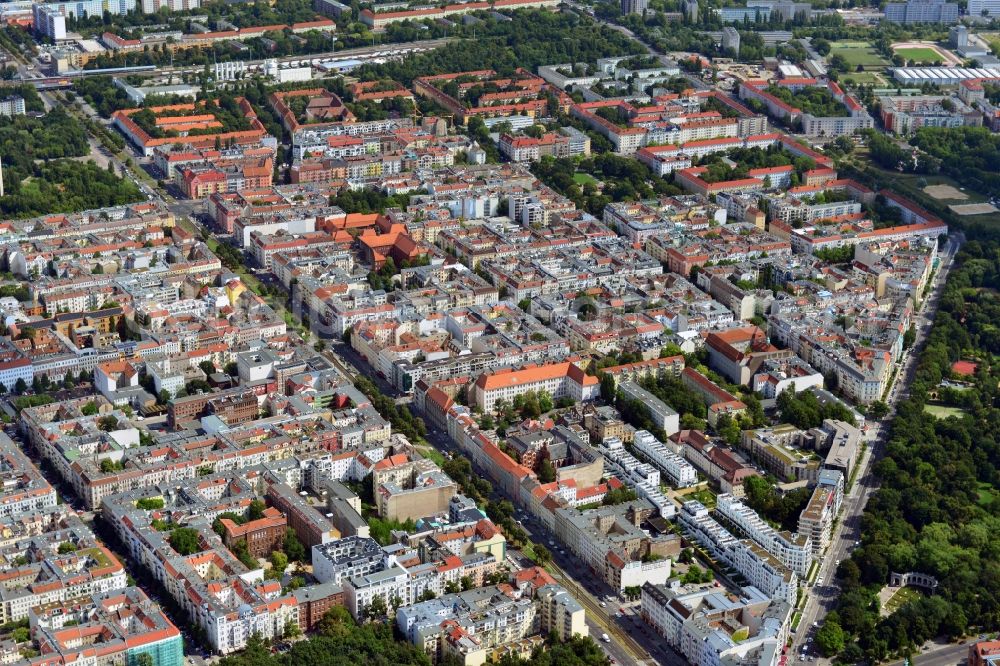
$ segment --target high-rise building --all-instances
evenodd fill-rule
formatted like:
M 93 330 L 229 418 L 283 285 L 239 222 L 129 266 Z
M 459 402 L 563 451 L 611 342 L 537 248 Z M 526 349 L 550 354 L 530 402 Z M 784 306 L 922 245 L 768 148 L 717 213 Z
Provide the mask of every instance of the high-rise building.
M 123 15 L 141 8 L 141 4 L 136 0 L 74 0 L 72 1 L 56 1 L 39 3 L 35 6 L 41 5 L 57 11 L 66 17 L 100 17 L 106 12 L 116 16 Z
M 57 7 L 39 3 L 32 5 L 33 15 L 33 23 L 35 32 L 48 37 L 54 41 L 62 40 L 66 40 L 66 18 L 62 11 Z
M 721 45 L 724 50 L 731 50 L 738 54 L 740 49 L 740 36 L 737 30 L 731 26 L 727 26 L 722 29 Z
M 1000 0 L 970 0 L 967 7 L 969 15 L 977 17 L 983 16 L 987 17 L 1000 15 Z
M 12 95 L 0 100 L 0 116 L 8 116 L 23 115 L 27 112 L 24 98 L 18 95 Z
M 931 23 L 942 23 L 951 24 L 958 21 L 959 13 L 959 7 L 957 3 L 952 3 L 941 0 L 910 0 L 906 2 L 894 2 L 886 4 L 885 13 L 885 20 L 891 23 L 908 24 Z
M 635 14 L 644 14 L 648 8 L 648 0 L 621 0 L 621 9 L 622 15 Z
M 200 8 L 201 4 L 200 0 L 142 0 L 140 5 L 143 12 L 147 14 L 155 13 L 165 8 L 171 11 L 181 11 L 192 10 Z
M 960 24 L 949 29 L 949 47 L 957 49 L 966 49 L 969 45 L 969 39 L 968 28 L 965 26 Z

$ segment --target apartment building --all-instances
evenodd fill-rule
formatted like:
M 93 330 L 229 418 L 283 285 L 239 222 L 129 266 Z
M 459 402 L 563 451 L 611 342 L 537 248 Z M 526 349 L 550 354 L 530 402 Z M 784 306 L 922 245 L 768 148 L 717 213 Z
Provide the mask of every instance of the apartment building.
M 56 4 L 33 3 L 32 7 L 33 25 L 34 29 L 37 33 L 49 38 L 54 42 L 67 39 L 66 24 L 66 15 Z
M 754 587 L 744 587 L 738 595 L 727 594 L 711 586 L 647 585 L 643 586 L 641 596 L 641 616 L 670 647 L 677 651 L 693 666 L 715 666 L 728 663 L 754 664 L 758 666 L 775 666 L 784 658 L 782 652 L 789 635 L 793 607 L 787 601 L 770 599 Z
M 717 497 L 716 514 L 724 518 L 737 529 L 800 576 L 805 577 L 812 563 L 812 548 L 808 534 L 792 534 L 776 530 L 768 524 L 752 509 L 731 495 L 723 494 Z
M 934 23 L 953 24 L 959 20 L 959 4 L 940 0 L 910 0 L 906 2 L 890 2 L 885 7 L 885 20 L 890 23 L 907 24 Z
M 288 627 L 299 623 L 299 605 L 291 593 L 285 594 L 279 581 L 265 581 L 262 568 L 250 569 L 229 550 L 212 528 L 213 519 L 226 512 L 244 515 L 259 492 L 241 475 L 226 474 L 221 476 L 206 476 L 184 483 L 120 493 L 103 498 L 102 510 L 130 556 L 150 573 L 197 626 L 205 632 L 206 640 L 214 652 L 223 655 L 243 649 L 251 637 L 279 638 L 284 635 Z M 197 532 L 199 551 L 186 555 L 180 554 L 169 541 L 170 533 L 157 530 L 152 523 L 159 516 L 166 516 Z M 140 499 L 159 498 L 165 511 L 138 509 Z M 253 480 L 256 475 L 248 469 L 248 477 Z
M 141 660 L 154 666 L 180 666 L 184 663 L 183 642 L 181 633 L 160 608 L 139 587 L 129 587 L 118 590 L 94 593 L 71 604 L 56 604 L 34 608 L 29 614 L 32 637 L 39 654 L 31 663 L 60 664 L 66 666 L 80 666 L 97 663 L 137 663 Z
M 679 416 L 677 412 L 651 393 L 632 381 L 620 381 L 617 388 L 627 399 L 637 401 L 642 404 L 652 422 L 668 436 L 679 430 Z
M 739 540 L 717 522 L 700 502 L 692 500 L 684 503 L 679 514 L 680 524 L 688 533 L 711 553 L 735 569 L 752 585 L 771 598 L 793 604 L 796 599 L 799 583 L 798 575 L 757 544 L 749 540 Z
M 16 517 L 24 514 L 57 506 L 57 495 L 55 490 L 46 480 L 38 469 L 18 446 L 5 433 L 0 433 L 0 479 L 3 483 L 0 493 L 0 518 Z
M 395 561 L 374 539 L 354 536 L 344 538 L 313 546 L 312 551 L 313 575 L 322 583 L 332 583 L 339 586 L 344 579 L 376 572 L 391 566 Z
M 849 135 L 874 126 L 874 120 L 864 107 L 851 95 L 843 91 L 836 82 L 807 78 L 784 78 L 772 83 L 794 91 L 807 87 L 819 87 L 826 88 L 834 99 L 845 107 L 845 114 L 840 116 L 817 117 L 783 101 L 765 90 L 771 83 L 760 81 L 745 81 L 740 84 L 739 93 L 741 99 L 756 99 L 766 106 L 769 114 L 790 124 L 800 124 L 800 132 L 807 136 L 836 136 L 845 134 Z
M 590 155 L 590 142 L 589 137 L 572 128 L 552 132 L 548 132 L 539 137 L 519 136 L 504 134 L 500 137 L 498 144 L 500 152 L 513 162 L 534 162 L 545 156 L 560 157 L 570 157 L 576 155 Z M 568 130 L 580 134 L 582 138 L 577 140 Z
M 514 397 L 531 391 L 548 393 L 554 401 L 567 396 L 577 402 L 594 400 L 599 393 L 599 382 L 597 378 L 587 374 L 577 365 L 569 361 L 535 366 L 529 366 L 519 369 L 501 369 L 489 374 L 482 374 L 472 386 L 470 398 L 475 405 L 484 412 L 494 412 L 498 401 L 502 400 L 510 404 Z
M 806 507 L 800 514 L 798 525 L 798 533 L 809 537 L 813 555 L 818 558 L 822 556 L 830 542 L 833 526 L 841 506 L 844 490 L 844 477 L 839 471 L 829 470 L 822 473 Z
M 114 554 L 98 541 L 89 528 L 74 516 L 43 533 L 20 540 L 0 548 L 0 552 L 6 565 L 0 568 L 0 622 L 16 622 L 27 618 L 34 607 L 67 603 L 95 594 L 124 589 L 127 585 L 126 571 Z
M 632 456 L 620 440 L 612 438 L 603 441 L 595 446 L 598 452 L 603 455 L 606 466 L 609 470 L 614 471 L 617 476 L 636 491 L 638 495 L 652 503 L 664 517 L 672 517 L 675 511 L 674 505 L 662 492 L 660 482 L 660 471 L 652 465 L 644 463 Z
M 468 665 L 485 663 L 493 651 L 507 644 L 513 644 L 537 633 L 541 622 L 538 605 L 520 591 L 505 592 L 502 586 L 490 586 L 449 595 L 399 608 L 395 615 L 397 627 L 410 642 L 422 649 L 435 660 L 448 656 Z
M 409 519 L 415 520 L 447 512 L 451 500 L 458 491 L 458 485 L 429 459 L 407 460 L 406 456 L 396 455 L 377 462 L 372 469 L 372 480 L 378 514 L 384 519 L 403 522 Z
M 652 434 L 644 430 L 635 431 L 632 442 L 635 451 L 649 461 L 665 475 L 676 488 L 688 487 L 697 483 L 697 473 L 693 466 L 682 457 L 669 449 Z
M 670 555 L 679 553 L 679 541 L 668 537 L 649 535 L 638 526 L 653 514 L 654 505 L 647 500 L 641 499 L 627 504 L 603 507 L 581 511 L 571 508 L 559 508 L 554 511 L 554 531 L 560 542 L 587 565 L 589 569 L 616 590 L 623 590 L 627 587 L 640 586 L 646 582 L 663 583 L 670 577 Z M 658 554 L 660 559 L 649 557 Z

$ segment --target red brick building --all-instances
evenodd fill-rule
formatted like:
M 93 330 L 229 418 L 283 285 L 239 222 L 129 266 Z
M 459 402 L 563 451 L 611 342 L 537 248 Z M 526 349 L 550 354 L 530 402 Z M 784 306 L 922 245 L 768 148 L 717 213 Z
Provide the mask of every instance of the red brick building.
M 317 624 L 328 611 L 335 606 L 343 606 L 343 593 L 341 585 L 332 582 L 317 584 L 295 590 L 294 595 L 299 607 L 299 626 L 304 633 L 314 630 Z
M 230 519 L 224 517 L 220 521 L 224 529 L 222 537 L 225 545 L 231 549 L 235 543 L 242 540 L 246 542 L 248 552 L 256 558 L 268 557 L 272 551 L 281 549 L 287 525 L 287 521 L 282 513 L 274 507 L 270 507 L 265 510 L 262 518 L 239 525 Z

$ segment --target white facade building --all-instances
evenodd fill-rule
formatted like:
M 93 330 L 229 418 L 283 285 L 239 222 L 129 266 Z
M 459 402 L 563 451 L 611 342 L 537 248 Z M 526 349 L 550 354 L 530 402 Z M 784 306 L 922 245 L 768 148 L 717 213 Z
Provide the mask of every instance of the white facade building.
M 633 445 L 637 451 L 663 472 L 677 488 L 687 487 L 697 483 L 697 473 L 694 467 L 682 457 L 669 449 L 649 432 L 642 430 L 636 432 L 633 438 Z

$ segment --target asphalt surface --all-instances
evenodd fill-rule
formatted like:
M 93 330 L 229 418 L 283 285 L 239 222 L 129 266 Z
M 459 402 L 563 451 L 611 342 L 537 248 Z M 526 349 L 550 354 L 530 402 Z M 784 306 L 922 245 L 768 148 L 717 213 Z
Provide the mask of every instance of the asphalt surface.
M 931 644 L 923 651 L 914 654 L 910 659 L 912 666 L 956 666 L 967 661 L 969 645 L 972 641 L 959 644 Z M 904 660 L 890 662 L 888 666 L 904 666 Z
M 684 658 L 669 648 L 641 618 L 637 602 L 623 602 L 612 588 L 606 584 L 563 546 L 543 524 L 524 511 L 518 510 L 517 515 L 521 526 L 533 542 L 545 545 L 551 551 L 554 576 L 585 608 L 591 635 L 616 662 L 622 664 L 637 664 L 641 663 L 672 664 L 684 663 Z M 603 640 L 604 633 L 608 635 L 608 641 Z

